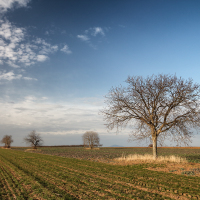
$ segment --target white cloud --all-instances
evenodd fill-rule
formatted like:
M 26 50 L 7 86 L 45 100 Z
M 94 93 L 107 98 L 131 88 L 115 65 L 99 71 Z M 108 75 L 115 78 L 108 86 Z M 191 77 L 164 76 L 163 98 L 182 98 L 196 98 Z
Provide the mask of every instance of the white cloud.
M 42 62 L 46 61 L 48 58 L 48 56 L 44 55 L 37 55 L 37 61 Z
M 12 67 L 15 68 L 19 68 L 28 66 L 33 65 L 37 62 L 43 62 L 47 60 L 49 54 L 52 54 L 58 51 L 59 49 L 58 45 L 52 45 L 44 40 L 45 39 L 38 38 L 31 40 L 27 41 L 27 37 L 28 37 L 26 29 L 17 27 L 11 23 L 7 20 L 0 20 L 0 64 L 7 64 Z M 62 49 L 65 53 L 70 54 L 71 52 L 66 44 Z
M 105 31 L 106 31 L 110 30 L 108 28 L 94 27 L 92 28 L 88 28 L 90 29 L 85 30 L 83 35 L 77 35 L 77 39 L 78 38 L 83 41 L 86 42 L 87 42 L 88 45 L 94 49 L 97 49 L 97 45 L 94 45 L 94 41 L 95 43 L 94 38 L 96 38 L 98 36 L 105 36 Z
M 48 43 L 44 40 L 40 38 L 37 38 L 34 42 L 36 43 L 34 44 L 41 45 L 41 47 L 39 53 L 44 54 L 54 53 L 54 52 L 58 51 L 58 46 L 56 45 L 52 45 Z
M 72 51 L 68 49 L 70 48 L 66 45 L 64 45 L 64 47 L 60 50 L 67 54 L 71 54 L 72 52 Z
M 6 80 L 10 81 L 16 79 L 21 79 L 22 77 L 22 75 L 20 74 L 17 75 L 13 73 L 15 72 L 11 71 L 9 72 L 0 72 L 0 80 Z
M 100 35 L 104 36 L 105 34 L 105 32 L 103 28 L 99 27 L 92 27 L 94 28 L 90 28 L 86 30 L 85 31 L 86 35 L 90 35 L 94 37 L 98 36 L 96 35 Z M 104 29 L 107 30 L 107 28 Z
M 37 79 L 29 77 L 23 77 L 23 75 L 21 74 L 17 74 L 13 72 L 15 71 L 10 71 L 8 72 L 4 71 L 0 71 L 0 81 L 9 81 L 22 79 L 27 80 L 33 80 L 37 81 Z
M 24 38 L 25 30 L 24 28 L 18 28 L 10 23 L 8 20 L 0 20 L 1 27 L 0 28 L 0 36 L 4 39 L 11 41 L 10 45 L 12 45 L 12 47 L 17 43 L 21 42 Z M 5 45 L 7 43 L 4 43 L 4 44 Z M 6 41 L 2 41 L 4 42 Z
M 1 12 L 5 12 L 9 9 L 13 8 L 14 4 L 14 3 L 19 7 L 23 7 L 27 6 L 27 4 L 31 1 L 29 0 L 0 0 L 0 10 Z
M 102 28 L 100 27 L 95 27 L 91 29 L 92 31 L 91 35 L 92 34 L 94 36 L 98 35 L 99 34 L 103 36 L 105 35 L 105 34 Z
M 58 134 L 77 133 L 81 134 L 88 130 L 92 130 L 100 132 L 105 128 L 103 124 L 102 116 L 98 115 L 99 110 L 103 106 L 99 106 L 87 104 L 80 104 L 81 100 L 75 104 L 71 104 L 66 102 L 58 103 L 52 103 L 48 102 L 46 97 L 37 98 L 34 96 L 26 96 L 22 101 L 11 103 L 7 103 L 14 100 L 8 99 L 4 102 L 0 101 L 0 107 L 1 111 L 0 116 L 0 125 L 5 125 L 10 127 L 29 128 L 30 130 L 34 129 L 48 133 L 52 132 L 52 134 Z
M 89 37 L 85 35 L 77 35 L 77 37 L 83 41 L 88 41 L 89 39 Z

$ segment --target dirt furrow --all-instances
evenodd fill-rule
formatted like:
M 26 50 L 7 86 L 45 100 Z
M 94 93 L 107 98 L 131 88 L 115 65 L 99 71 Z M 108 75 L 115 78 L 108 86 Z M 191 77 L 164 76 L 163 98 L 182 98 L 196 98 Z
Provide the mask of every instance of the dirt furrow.
M 9 184 L 7 180 L 6 181 L 6 177 L 3 172 L 5 172 L 2 166 L 1 165 L 2 174 L 1 172 L 3 179 L 4 177 L 4 184 L 5 182 L 4 187 L 5 188 L 8 194 L 9 194 L 9 191 L 11 191 L 11 195 L 16 199 L 16 196 Z M 7 199 L 12 199 L 10 197 Z
M 111 180 L 116 183 L 119 183 L 123 185 L 128 185 L 134 188 L 148 192 L 157 194 L 161 194 L 163 196 L 169 197 L 174 199 L 183 200 L 188 200 L 188 198 L 182 196 L 182 197 L 178 195 L 170 193 L 162 192 L 158 190 L 146 188 L 139 186 L 129 183 L 124 182 L 122 181 L 118 181 L 108 178 L 105 177 L 92 174 L 91 173 L 81 172 L 82 173 L 86 175 L 88 175 L 92 176 L 96 178 L 103 179 L 109 181 L 107 180 Z M 80 172 L 78 170 L 72 169 L 68 169 L 76 172 Z M 66 168 L 65 166 L 64 168 Z
M 5 169 L 9 169 L 9 170 L 13 176 L 14 177 L 19 181 L 21 180 L 22 183 L 22 181 L 25 182 L 28 180 L 30 181 L 30 184 L 26 185 L 28 184 L 20 183 L 21 187 L 22 185 L 24 189 L 27 193 L 28 191 L 28 196 L 33 198 L 35 199 L 42 200 L 46 200 L 40 196 L 39 197 L 36 193 L 35 194 L 33 189 L 32 187 L 33 185 L 37 185 L 40 186 L 40 184 L 31 179 L 29 175 L 28 177 L 24 172 L 20 170 L 21 174 L 22 172 L 24 176 L 25 175 L 26 178 L 21 178 L 24 177 L 19 175 L 19 174 L 16 175 L 15 171 L 9 166 L 3 162 L 0 163 L 2 164 L 7 168 Z M 14 165 L 10 163 L 12 165 L 15 167 Z M 19 170 L 18 167 L 17 170 Z
M 110 178 L 105 178 L 107 177 L 95 175 L 91 173 L 88 173 L 73 169 L 66 167 L 61 167 L 66 169 L 68 169 L 66 170 L 72 171 L 74 172 L 83 174 L 95 177 L 96 178 L 103 179 L 109 182 L 112 181 L 116 183 L 120 183 L 121 185 L 130 186 L 137 189 L 142 190 L 146 192 L 148 192 L 158 194 L 162 194 L 160 195 L 176 199 L 182 200 L 186 200 L 189 198 L 183 197 L 181 198 L 177 195 L 169 193 L 162 192 L 154 189 L 145 188 L 140 186 L 135 185 L 121 181 L 117 181 Z
M 87 191 L 88 187 L 82 185 L 76 186 L 74 184 L 70 184 L 66 181 L 65 181 L 62 179 L 57 178 L 44 172 L 42 174 L 45 174 L 46 176 L 44 177 L 42 178 L 44 178 L 53 184 L 58 186 L 57 184 L 60 182 L 67 183 L 68 188 L 69 187 L 73 187 L 73 188 L 78 190 Z M 101 193 L 96 190 L 94 190 L 95 188 L 98 189 L 100 188 L 96 186 L 92 186 L 93 190 L 92 191 L 90 187 L 90 193 L 88 194 L 91 194 L 91 192 L 99 196 L 105 196 L 105 194 Z M 70 195 L 75 196 L 74 193 L 72 193 L 68 190 L 62 186 L 59 186 L 59 189 L 63 190 L 63 189 L 69 193 Z M 90 184 L 85 180 L 83 179 L 79 180 L 88 186 L 91 186 L 91 184 Z M 120 195 L 113 192 L 107 191 L 110 193 L 115 195 L 119 197 L 123 197 L 124 199 L 124 197 Z M 50 178 L 50 179 L 47 178 L 46 175 L 47 177 L 47 174 Z M 79 196 L 80 198 L 82 197 L 80 196 Z M 125 198 L 128 199 L 130 198 Z M 41 172 L 40 174 L 41 175 Z

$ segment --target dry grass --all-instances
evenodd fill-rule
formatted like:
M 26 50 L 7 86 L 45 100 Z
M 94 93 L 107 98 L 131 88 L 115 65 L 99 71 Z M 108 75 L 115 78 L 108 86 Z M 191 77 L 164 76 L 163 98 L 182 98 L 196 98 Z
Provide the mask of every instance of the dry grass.
M 132 154 L 134 155 L 123 156 L 122 154 L 122 157 L 114 159 L 115 161 L 122 162 L 140 161 L 145 162 L 165 162 L 163 163 L 169 162 L 182 163 L 186 163 L 189 162 L 185 159 L 187 158 L 183 158 L 176 156 L 173 155 L 169 156 L 158 156 L 156 160 L 152 157 L 154 156 L 149 154 L 142 155 L 136 154 Z
M 38 151 L 42 151 L 39 149 L 26 149 L 25 152 L 30 152 L 33 151 L 31 152 Z
M 99 148 L 84 148 L 87 150 L 99 150 Z

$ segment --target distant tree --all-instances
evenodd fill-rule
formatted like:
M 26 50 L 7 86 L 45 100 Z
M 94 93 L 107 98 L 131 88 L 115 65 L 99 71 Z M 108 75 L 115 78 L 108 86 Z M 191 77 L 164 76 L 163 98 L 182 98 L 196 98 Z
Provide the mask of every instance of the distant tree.
M 24 141 L 28 144 L 29 144 L 34 148 L 32 149 L 37 149 L 37 147 L 42 145 L 43 144 L 43 140 L 40 135 L 41 134 L 36 134 L 36 131 L 34 130 L 30 132 L 27 137 L 24 138 Z
M 149 144 L 148 148 L 149 147 L 153 147 L 153 144 Z
M 13 143 L 12 136 L 10 135 L 5 135 L 1 141 L 1 143 L 5 144 L 5 148 L 10 148 L 12 141 Z
M 87 146 L 92 149 L 95 147 L 102 146 L 101 144 L 100 146 L 100 139 L 98 133 L 93 131 L 88 131 L 84 133 L 82 137 L 83 141 L 83 145 L 86 146 Z
M 187 145 L 195 128 L 200 127 L 200 84 L 194 84 L 192 79 L 185 80 L 176 76 L 164 75 L 159 74 L 158 76 L 153 75 L 146 78 L 139 76 L 129 77 L 126 81 L 128 86 L 112 88 L 106 98 L 107 107 L 102 110 L 101 112 L 104 116 L 107 122 L 107 128 L 112 130 L 114 128 L 125 127 L 130 123 L 134 128 L 130 138 L 133 140 L 142 140 L 146 138 L 152 139 L 153 147 L 153 155 L 155 160 L 157 156 L 157 140 L 164 141 L 165 138 L 170 137 L 177 143 L 183 143 Z

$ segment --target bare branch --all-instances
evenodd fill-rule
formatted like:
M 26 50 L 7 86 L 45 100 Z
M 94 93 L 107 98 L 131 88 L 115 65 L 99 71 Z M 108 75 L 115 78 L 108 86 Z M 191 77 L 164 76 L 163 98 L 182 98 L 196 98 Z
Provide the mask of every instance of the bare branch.
M 5 144 L 5 148 L 10 148 L 11 144 L 13 141 L 12 136 L 10 135 L 5 135 L 1 141 L 0 142 L 3 144 Z
M 178 137 L 178 141 L 184 143 L 186 141 L 190 141 L 191 131 L 190 133 L 191 128 L 200 127 L 200 86 L 197 84 L 193 84 L 193 79 L 185 80 L 172 75 L 153 75 L 145 79 L 142 77 L 129 77 L 125 82 L 129 85 L 126 87 L 120 87 L 112 88 L 106 97 L 106 101 L 107 107 L 102 110 L 101 112 L 104 116 L 105 121 L 107 121 L 107 128 L 109 129 L 126 127 L 130 123 L 136 124 L 132 136 L 136 139 L 142 139 L 151 137 L 155 141 L 155 145 L 157 145 L 157 138 L 161 138 L 162 142 L 169 134 L 176 142 Z
M 37 147 L 42 145 L 43 144 L 43 140 L 39 134 L 36 134 L 36 131 L 34 130 L 30 132 L 27 137 L 24 138 L 24 142 L 26 142 L 26 143 L 31 145 L 31 147 L 32 145 L 34 149 L 37 149 Z
M 102 146 L 101 144 L 100 146 L 100 139 L 98 133 L 93 131 L 88 131 L 84 133 L 82 137 L 83 141 L 83 145 L 86 146 L 87 146 L 92 149 L 95 147 Z

